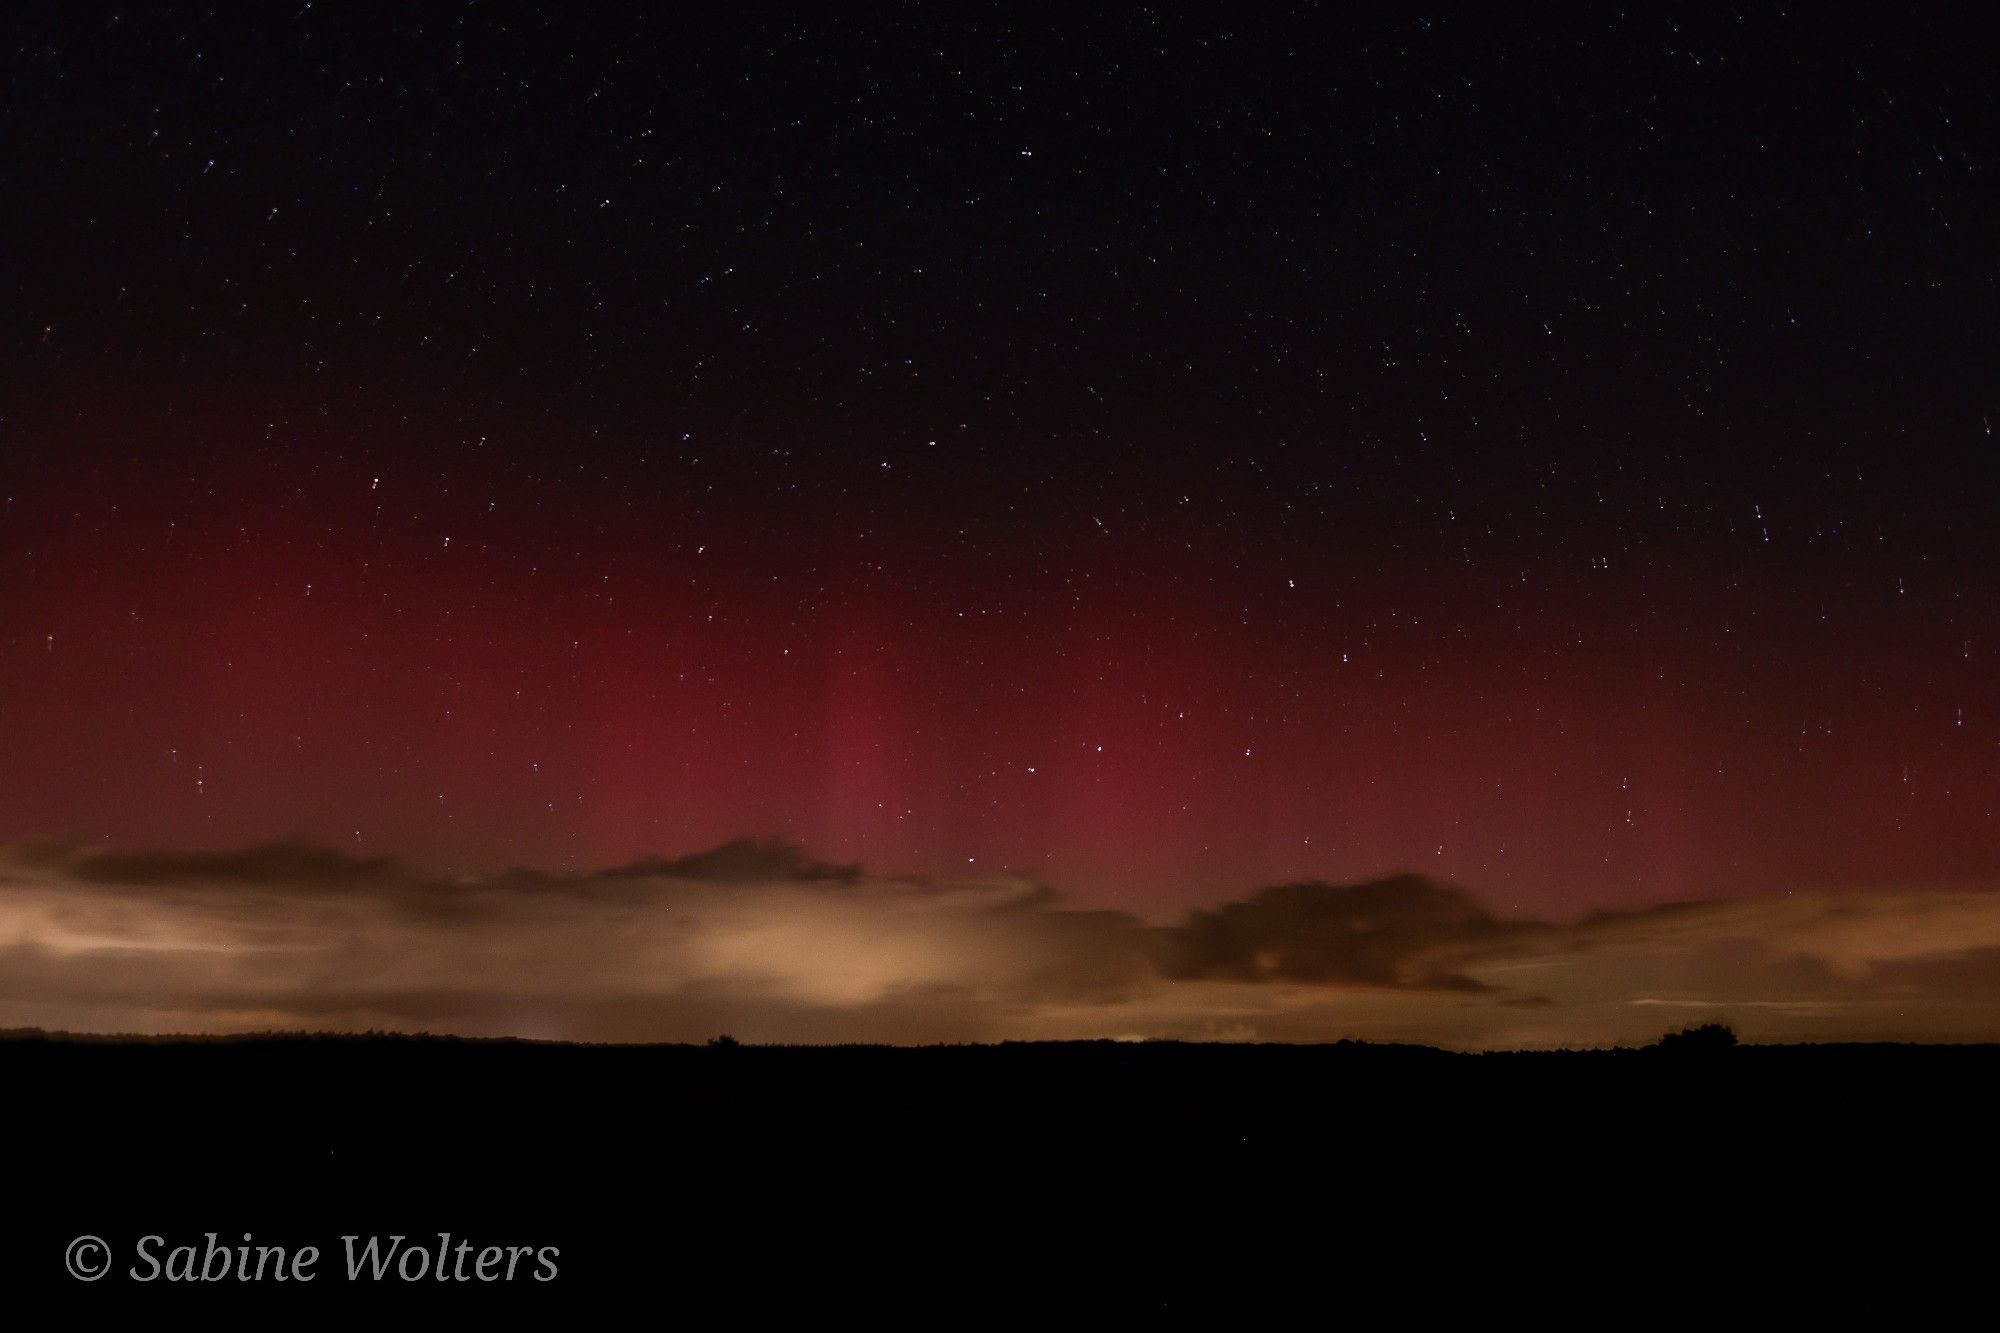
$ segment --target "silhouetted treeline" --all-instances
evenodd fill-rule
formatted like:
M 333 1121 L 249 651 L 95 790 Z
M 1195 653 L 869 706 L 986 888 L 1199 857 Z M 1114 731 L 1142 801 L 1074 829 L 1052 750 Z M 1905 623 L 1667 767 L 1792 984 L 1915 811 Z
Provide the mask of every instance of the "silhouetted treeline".
M 1944 1272 L 1973 1241 L 1935 1190 L 1981 1195 L 1996 1183 L 1985 1141 L 2000 1046 L 1739 1046 L 1727 1032 L 1696 1029 L 1645 1049 L 1466 1055 L 1418 1046 L 1088 1042 L 944 1047 L 591 1046 L 428 1037 L 270 1033 L 236 1039 L 122 1039 L 0 1033 L 0 1071 L 16 1147 L 8 1215 L 28 1277 L 59 1278 L 60 1241 L 86 1231 L 125 1246 L 145 1232 L 218 1230 L 305 1241 L 349 1230 L 458 1235 L 563 1248 L 559 1293 L 509 1293 L 509 1302 L 618 1292 L 679 1316 L 898 1309 L 947 1322 L 965 1311 L 1243 1314 L 1302 1286 L 1358 1318 L 1355 1291 L 1385 1281 L 1429 1312 L 1487 1307 L 1616 1311 L 1621 1273 L 1718 1255 L 1789 1275 L 1794 1313 L 1825 1295 L 1850 1312 L 1903 1315 L 1913 1297 L 1858 1288 L 1892 1254 L 1916 1245 Z

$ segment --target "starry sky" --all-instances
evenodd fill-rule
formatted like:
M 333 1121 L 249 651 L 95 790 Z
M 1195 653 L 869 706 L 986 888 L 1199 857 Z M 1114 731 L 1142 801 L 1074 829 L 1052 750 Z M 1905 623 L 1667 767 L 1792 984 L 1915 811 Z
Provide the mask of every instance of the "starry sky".
M 764 835 L 888 876 L 1018 876 L 1103 908 L 1157 918 L 1283 882 L 1414 873 L 1464 888 L 1486 911 L 1559 920 L 1668 902 L 1976 883 L 2000 874 L 2000 464 L 1995 217 L 2000 150 L 1990 14 L 1853 5 L 1096 9 L 1084 14 L 898 4 L 854 12 L 480 5 L 23 6 L 0 21 L 5 312 L 0 415 L 0 839 L 181 852 L 283 841 L 444 875 L 577 872 Z

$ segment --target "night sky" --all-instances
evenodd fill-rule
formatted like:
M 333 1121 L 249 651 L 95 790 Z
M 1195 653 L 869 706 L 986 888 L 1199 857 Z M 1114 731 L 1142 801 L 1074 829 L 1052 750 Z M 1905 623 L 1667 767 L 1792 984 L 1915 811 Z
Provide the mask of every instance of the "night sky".
M 287 840 L 445 875 L 580 871 L 766 835 L 890 876 L 1022 876 L 1088 904 L 1166 915 L 1284 881 L 1416 873 L 1459 886 L 1490 911 L 1558 919 L 1679 900 L 1983 883 L 2000 873 L 2000 333 L 2000 115 L 1990 14 L 1834 5 L 1215 11 L 1135 6 L 1081 15 L 898 5 L 845 14 L 485 5 L 27 7 L 3 20 L 0 434 L 0 840 L 185 851 Z

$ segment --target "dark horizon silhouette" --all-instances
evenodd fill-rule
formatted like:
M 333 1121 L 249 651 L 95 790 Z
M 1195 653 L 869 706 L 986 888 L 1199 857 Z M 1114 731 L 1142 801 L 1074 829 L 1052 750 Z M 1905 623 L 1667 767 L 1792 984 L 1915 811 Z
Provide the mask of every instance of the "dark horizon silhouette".
M 1531 1307 L 1552 1318 L 1624 1318 L 1635 1302 L 1691 1315 L 1718 1290 L 1703 1282 L 1638 1297 L 1630 1275 L 1664 1263 L 1770 1267 L 1791 1312 L 1913 1313 L 1969 1277 L 1978 1235 L 1906 1209 L 1939 1189 L 1978 1190 L 1993 1177 L 1990 1160 L 1961 1151 L 1985 1126 L 2000 1047 L 1735 1045 L 1724 1029 L 1692 1028 L 1642 1050 L 1478 1054 L 1352 1042 L 1318 1046 L 1087 1042 L 958 1047 L 605 1046 L 347 1034 L 127 1040 L 0 1036 L 0 1071 L 23 1152 L 10 1177 L 11 1279 L 107 1311 L 157 1293 L 126 1274 L 143 1236 L 199 1250 L 211 1230 L 230 1243 L 338 1249 L 342 1235 L 384 1234 L 442 1247 L 548 1247 L 560 1272 L 551 1283 L 349 1283 L 329 1261 L 313 1302 L 420 1302 L 422 1309 L 559 1313 L 640 1300 L 673 1317 L 811 1318 L 837 1306 L 901 1320 L 994 1314 L 1168 1319 L 1413 1303 L 1441 1313 Z M 104 1239 L 122 1266 L 84 1291 L 61 1272 L 61 1244 L 79 1232 Z M 278 1312 L 294 1297 L 264 1284 L 212 1283 L 200 1296 Z M 1915 1262 L 1936 1276 L 1922 1292 L 1890 1279 Z M 1841 1257 L 1866 1233 L 1866 1259 Z

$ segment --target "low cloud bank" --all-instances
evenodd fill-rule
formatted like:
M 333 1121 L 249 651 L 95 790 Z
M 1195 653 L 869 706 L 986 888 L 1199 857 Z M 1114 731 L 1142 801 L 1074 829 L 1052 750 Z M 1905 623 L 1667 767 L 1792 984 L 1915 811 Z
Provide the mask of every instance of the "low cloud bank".
M 692 857 L 645 860 L 579 876 L 522 871 L 465 879 L 428 878 L 395 861 L 288 843 L 217 852 L 113 852 L 70 845 L 19 846 L 0 856 L 0 1024 L 89 1031 L 214 1032 L 275 1028 L 415 1030 L 589 1040 L 700 1040 L 727 1031 L 744 1040 L 921 1042 L 1094 1037 L 1321 1040 L 1350 1036 L 1475 1047 L 1640 1042 L 1687 1022 L 1722 1017 L 1757 1040 L 2000 1040 L 2000 893 L 1917 891 L 1678 904 L 1566 923 L 1498 918 L 1467 891 L 1412 875 L 1354 884 L 1281 884 L 1161 927 L 1122 912 L 1078 910 L 1041 885 L 1010 879 L 920 882 L 817 861 L 787 843 L 743 839 Z

